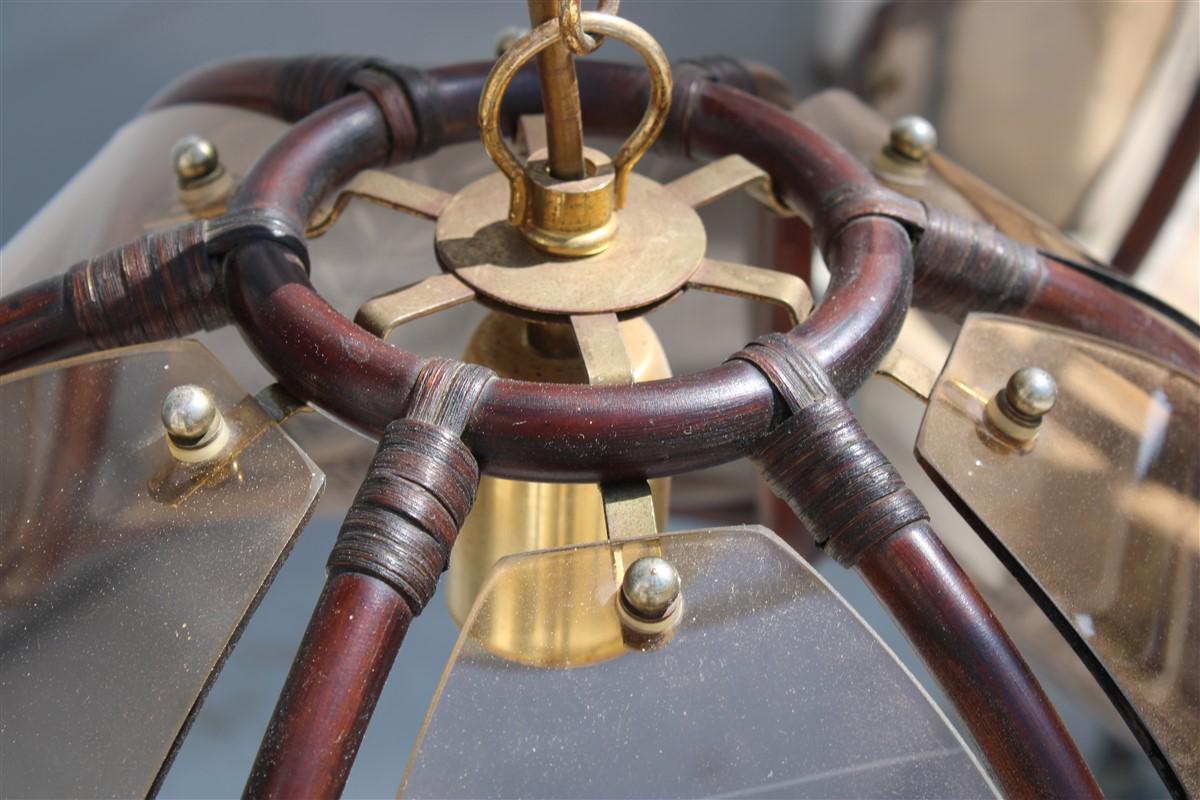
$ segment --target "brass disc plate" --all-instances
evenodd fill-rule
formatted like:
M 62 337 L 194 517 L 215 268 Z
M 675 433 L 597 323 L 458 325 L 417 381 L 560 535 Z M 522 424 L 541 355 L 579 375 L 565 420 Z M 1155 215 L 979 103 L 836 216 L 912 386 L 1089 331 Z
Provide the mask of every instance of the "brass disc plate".
M 706 246 L 705 230 L 697 213 L 667 188 L 641 175 L 630 175 L 626 207 L 618 212 L 619 228 L 614 242 L 602 253 L 580 259 L 558 258 L 534 248 L 507 222 L 509 183 L 502 174 L 494 174 L 468 185 L 451 199 L 438 219 L 435 247 L 442 267 L 487 298 L 514 309 L 557 315 L 621 312 L 654 305 L 680 290 L 702 262 Z

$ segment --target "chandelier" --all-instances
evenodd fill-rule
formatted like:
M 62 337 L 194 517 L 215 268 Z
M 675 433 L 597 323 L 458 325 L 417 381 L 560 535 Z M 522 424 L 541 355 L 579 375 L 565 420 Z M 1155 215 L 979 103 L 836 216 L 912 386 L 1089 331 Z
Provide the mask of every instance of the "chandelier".
M 494 62 L 424 70 L 361 57 L 257 58 L 215 64 L 183 77 L 153 100 L 114 160 L 100 160 L 56 203 L 97 203 L 96 192 L 123 180 L 169 112 L 202 119 L 220 105 L 282 120 L 277 140 L 228 147 L 214 135 L 185 135 L 170 154 L 171 180 L 115 214 L 136 236 L 3 297 L 0 314 L 0 405 L 5 415 L 0 520 L 0 697 L 5 796 L 154 795 L 205 695 L 322 494 L 326 450 L 366 436 L 377 443 L 328 554 L 326 580 L 246 783 L 247 797 L 339 796 L 407 630 L 440 588 L 461 631 L 399 785 L 404 796 L 1100 796 L 1096 780 L 1022 653 L 933 528 L 926 505 L 864 429 L 849 400 L 873 375 L 888 379 L 924 405 L 914 455 L 937 487 L 1056 627 L 1054 642 L 1113 705 L 1176 797 L 1200 790 L 1199 334 L 1195 323 L 1091 258 L 1079 245 L 938 153 L 934 126 L 917 116 L 886 124 L 849 94 L 800 103 L 774 72 L 725 57 L 671 62 L 653 37 L 607 0 L 584 12 L 578 0 L 530 0 L 531 31 L 512 38 Z M 322 247 L 367 203 L 424 220 L 430 275 L 356 303 L 353 319 L 336 307 L 357 266 L 353 258 L 322 263 Z M 762 336 L 678 377 L 650 320 L 703 292 L 761 305 Z M 671 478 L 741 460 L 750 461 L 776 499 L 736 525 L 667 531 Z M 942 709 L 810 562 L 823 557 L 859 574 L 903 631 L 949 703 Z M 703 208 L 740 193 L 755 200 L 774 249 L 761 266 L 717 257 Z M 460 358 L 409 351 L 405 330 L 470 303 L 485 309 Z M 393 169 L 478 140 L 490 169 L 456 190 Z M 233 328 L 274 381 L 249 394 L 195 334 Z M 953 345 L 931 359 L 913 329 L 920 310 L 951 326 Z M 391 259 L 386 231 L 356 229 L 340 240 Z M 603 62 L 593 53 L 609 40 L 629 46 L 641 63 Z M 651 147 L 688 171 L 638 170 Z M 828 285 L 817 287 L 810 250 L 828 267 Z M 583 142 L 588 137 L 620 142 L 611 155 Z M 321 428 L 309 448 L 293 426 Z M 689 326 L 703 345 L 707 321 L 691 316 Z

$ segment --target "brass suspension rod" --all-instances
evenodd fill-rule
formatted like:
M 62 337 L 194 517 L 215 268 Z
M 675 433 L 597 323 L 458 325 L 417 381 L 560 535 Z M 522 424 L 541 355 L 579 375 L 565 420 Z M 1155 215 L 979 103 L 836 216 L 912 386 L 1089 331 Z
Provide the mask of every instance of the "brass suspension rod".
M 580 100 L 573 55 L 563 40 L 551 45 L 538 56 L 538 68 L 546 120 L 548 156 L 551 175 L 561 180 L 575 180 L 585 177 Z M 548 20 L 558 18 L 558 0 L 529 0 L 528 6 L 531 25 L 535 28 Z

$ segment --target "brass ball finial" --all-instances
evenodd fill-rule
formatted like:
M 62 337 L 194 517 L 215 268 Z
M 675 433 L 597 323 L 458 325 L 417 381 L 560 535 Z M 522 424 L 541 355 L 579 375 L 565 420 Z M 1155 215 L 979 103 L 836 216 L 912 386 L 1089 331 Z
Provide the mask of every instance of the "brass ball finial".
M 1044 419 L 1055 407 L 1058 397 L 1058 389 L 1054 377 L 1045 370 L 1034 366 L 1027 366 L 1019 369 L 1012 374 L 1003 388 L 999 390 L 986 406 L 985 417 L 990 427 L 1008 439 L 1024 446 L 1030 445 L 1042 427 Z
M 904 158 L 917 163 L 923 163 L 937 147 L 938 139 L 936 130 L 930 122 L 921 116 L 909 115 L 897 119 L 893 124 L 890 131 L 889 146 L 894 153 Z
M 662 619 L 670 612 L 680 595 L 681 583 L 678 572 L 671 563 L 660 557 L 643 557 L 634 562 L 626 571 L 622 584 L 622 599 L 628 609 L 641 619 L 650 620 Z
M 197 135 L 189 135 L 179 140 L 173 148 L 171 157 L 176 175 L 181 185 L 200 181 L 214 174 L 219 166 L 218 152 L 214 144 L 209 140 Z
M 175 444 L 183 446 L 195 446 L 204 442 L 210 438 L 221 421 L 215 398 L 208 390 L 194 384 L 186 384 L 174 388 L 169 392 L 164 400 L 161 412 L 162 422 L 167 434 Z
M 1042 368 L 1027 366 L 1016 371 L 1010 378 L 1005 388 L 1006 405 L 1018 416 L 1030 421 L 1038 421 L 1052 410 L 1057 400 L 1057 385 L 1053 377 Z

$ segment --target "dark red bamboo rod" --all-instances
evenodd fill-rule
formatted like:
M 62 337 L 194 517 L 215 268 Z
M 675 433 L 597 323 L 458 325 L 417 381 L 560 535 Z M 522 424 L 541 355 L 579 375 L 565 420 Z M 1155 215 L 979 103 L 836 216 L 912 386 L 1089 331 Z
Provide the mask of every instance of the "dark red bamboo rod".
M 74 313 L 63 276 L 59 275 L 29 286 L 5 297 L 0 308 L 0 374 L 9 372 L 31 365 L 88 351 L 87 341 Z
M 225 105 L 277 116 L 282 116 L 275 100 L 283 83 L 288 66 L 301 60 L 293 57 L 250 57 L 212 63 L 191 71 L 173 82 L 149 101 L 142 111 L 147 112 L 175 105 L 190 103 L 204 103 Z
M 0 374 L 51 359 L 80 353 L 183 336 L 201 330 L 211 330 L 229 322 L 216 264 L 208 255 L 204 222 L 196 221 L 153 233 L 72 266 L 66 273 L 35 284 L 0 301 Z
M 592 480 L 653 476 L 717 463 L 740 456 L 746 441 L 764 433 L 780 411 L 768 385 L 755 371 L 730 363 L 702 375 L 626 387 L 582 387 L 497 380 L 489 390 L 466 435 L 490 473 L 516 478 Z M 232 308 L 249 342 L 286 386 L 365 429 L 376 432 L 402 411 L 405 395 L 423 360 L 383 343 L 355 326 L 326 304 L 279 250 L 247 246 L 231 258 L 227 277 Z M 836 274 L 831 294 L 799 333 L 847 395 L 871 374 L 873 362 L 893 340 L 905 313 L 911 271 L 908 239 L 898 225 L 886 219 L 865 219 L 847 226 L 826 248 Z M 304 218 L 325 188 L 347 178 L 379 156 L 386 136 L 383 118 L 369 98 L 359 95 L 341 100 L 306 119 L 301 130 L 284 138 L 265 156 L 236 197 L 233 206 L 270 207 L 292 218 Z M 762 147 L 799 151 L 808 155 L 779 157 L 781 187 L 797 186 L 796 199 L 813 200 L 800 190 L 818 173 L 824 188 L 871 179 L 866 172 L 839 148 L 765 103 L 759 103 L 762 124 L 778 128 Z M 475 98 L 468 104 L 460 87 L 453 90 L 454 101 L 442 105 L 441 123 L 455 130 L 454 116 L 470 114 L 473 126 Z M 656 440 L 624 436 L 633 420 L 656 419 Z M 720 420 L 696 431 L 696 419 Z M 804 147 L 794 147 L 794 136 L 802 136 Z M 607 446 L 593 446 L 598 435 Z
M 1191 338 L 1158 314 L 1051 261 L 1047 281 L 1025 310 L 1014 308 L 1008 312 L 1077 329 L 1145 351 L 1192 372 L 1200 372 L 1200 354 Z M 706 87 L 699 100 L 701 112 L 687 114 L 692 124 L 673 148 L 695 155 L 719 156 L 731 151 L 731 145 L 775 174 L 788 170 L 760 139 L 769 138 L 767 132 L 757 137 L 765 104 L 756 106 L 723 86 Z M 152 108 L 175 102 L 221 102 L 276 113 L 274 98 L 285 93 L 282 87 L 285 76 L 302 74 L 300 66 L 316 59 L 252 59 L 213 66 L 187 76 L 152 102 Z M 587 106 L 604 110 L 588 117 L 595 131 L 598 122 L 609 134 L 634 126 L 639 109 L 636 102 L 645 92 L 644 72 L 639 68 L 589 60 L 579 63 L 581 93 Z M 441 68 L 427 73 L 436 97 L 439 146 L 476 137 L 474 116 L 479 92 L 490 64 L 483 62 Z M 508 120 L 540 108 L 536 75 L 526 71 L 515 79 L 504 110 Z M 856 182 L 867 182 L 865 171 L 834 150 L 823 150 L 821 156 L 837 164 L 833 180 L 840 181 L 857 169 Z M 1171 150 L 1185 152 L 1194 142 L 1195 98 Z M 817 174 L 808 197 L 794 198 L 809 219 L 828 185 Z M 752 80 L 749 88 L 772 95 L 779 93 L 777 82 L 763 80 L 763 72 L 752 65 L 743 67 Z M 809 135 L 805 147 L 820 146 L 820 141 Z M 804 127 L 797 125 L 788 134 L 799 136 Z M 784 150 L 781 157 L 802 158 Z M 614 96 L 627 100 L 613 106 Z M 331 63 L 347 59 L 325 59 Z
M 410 621 L 431 601 L 459 531 L 472 506 L 479 481 L 478 464 L 459 437 L 471 409 L 494 374 L 487 368 L 446 359 L 432 359 L 421 373 L 406 417 L 392 422 L 385 430 L 366 476 L 346 516 L 327 561 L 328 579 L 261 745 L 245 790 L 248 797 L 339 797 L 372 712 Z
M 976 588 L 924 521 L 894 534 L 863 554 L 856 568 L 897 622 L 958 710 L 1005 791 L 1010 797 L 1100 798 L 1100 790 L 1045 693 Z
M 250 208 L 273 210 L 302 231 L 320 200 L 361 170 L 382 165 L 389 154 L 390 139 L 383 115 L 369 95 L 360 92 L 348 95 L 332 103 L 293 126 L 286 136 L 264 154 L 230 200 L 229 207 L 232 212 Z
M 1142 263 L 1174 207 L 1200 155 L 1200 83 L 1194 90 L 1188 106 L 1139 210 L 1122 240 L 1113 258 L 1113 266 L 1128 274 L 1134 274 Z
M 340 797 L 361 740 L 413 616 L 406 600 L 389 585 L 373 577 L 353 572 L 332 575 L 325 585 L 286 682 L 289 690 L 282 694 L 245 789 L 246 797 L 265 798 Z M 287 769 L 278 768 L 285 758 Z
M 1045 278 L 1020 316 L 1092 334 L 1132 348 L 1141 350 L 1194 375 L 1200 376 L 1200 342 L 1177 324 L 1147 306 L 1135 302 L 1097 281 L 1050 258 L 1042 258 L 1047 268 Z

